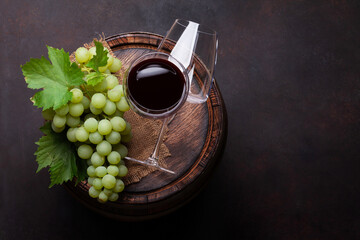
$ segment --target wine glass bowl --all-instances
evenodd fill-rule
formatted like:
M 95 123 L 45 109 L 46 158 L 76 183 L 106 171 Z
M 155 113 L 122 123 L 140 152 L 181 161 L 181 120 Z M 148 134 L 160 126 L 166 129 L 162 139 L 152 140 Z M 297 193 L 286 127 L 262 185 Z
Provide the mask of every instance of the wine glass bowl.
M 152 52 L 141 56 L 134 61 L 131 65 L 127 76 L 124 80 L 124 92 L 125 96 L 128 101 L 130 106 L 134 111 L 142 116 L 149 118 L 165 118 L 172 115 L 181 108 L 187 98 L 189 90 L 189 81 L 187 71 L 181 63 L 167 53 L 159 52 Z

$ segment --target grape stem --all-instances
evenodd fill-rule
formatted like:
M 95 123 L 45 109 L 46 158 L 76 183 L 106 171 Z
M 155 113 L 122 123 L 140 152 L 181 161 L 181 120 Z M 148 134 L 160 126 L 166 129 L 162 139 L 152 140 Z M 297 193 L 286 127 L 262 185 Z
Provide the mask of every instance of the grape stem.
M 102 115 L 104 119 L 109 119 L 109 117 L 107 115 L 101 114 Z
M 88 74 L 94 69 L 90 68 L 89 68 L 85 66 L 84 65 L 81 69 L 82 72 L 87 72 Z
M 92 97 L 89 90 L 87 89 L 86 84 L 84 84 L 80 85 L 80 86 L 82 90 L 85 94 L 84 95 L 90 100 L 91 100 L 91 96 Z

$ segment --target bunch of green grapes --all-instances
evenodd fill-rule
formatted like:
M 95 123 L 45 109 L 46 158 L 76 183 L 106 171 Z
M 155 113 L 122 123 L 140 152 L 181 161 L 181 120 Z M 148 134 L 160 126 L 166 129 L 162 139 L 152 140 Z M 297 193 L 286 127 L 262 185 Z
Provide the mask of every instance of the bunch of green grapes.
M 108 63 L 102 70 L 106 76 L 103 81 L 93 87 L 88 85 L 83 88 L 85 89 L 75 88 L 71 89 L 72 95 L 71 101 L 67 104 L 56 110 L 49 109 L 42 112 L 45 119 L 52 121 L 51 125 L 53 130 L 58 133 L 65 130 L 68 140 L 77 146 L 77 153 L 79 157 L 87 162 L 88 166 L 87 170 L 88 178 L 88 182 L 90 186 L 89 195 L 94 198 L 98 198 L 99 202 L 113 201 L 117 200 L 120 192 L 124 190 L 124 182 L 120 179 L 127 174 L 128 170 L 122 159 L 127 155 L 127 147 L 121 143 L 126 143 L 130 141 L 132 136 L 130 123 L 126 122 L 123 117 L 124 112 L 129 111 L 129 106 L 124 96 L 122 87 L 119 83 L 117 77 L 111 73 L 118 71 L 121 67 L 121 61 L 109 55 Z M 87 63 L 95 53 L 95 48 L 88 49 L 81 47 L 75 53 L 76 61 L 81 64 Z

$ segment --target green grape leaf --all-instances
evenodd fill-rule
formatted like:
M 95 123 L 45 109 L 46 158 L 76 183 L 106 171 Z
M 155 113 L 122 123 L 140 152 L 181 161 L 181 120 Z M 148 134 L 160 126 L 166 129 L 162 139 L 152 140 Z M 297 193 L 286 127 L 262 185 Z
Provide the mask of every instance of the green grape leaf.
M 71 100 L 72 94 L 69 90 L 70 87 L 79 86 L 84 83 L 83 78 L 84 74 L 83 73 L 76 63 L 70 63 L 69 54 L 62 49 L 61 50 L 47 46 L 50 62 L 44 56 L 39 59 L 31 59 L 25 65 L 21 66 L 24 77 L 25 75 L 25 80 L 29 88 L 34 89 L 43 89 L 36 93 L 32 99 L 34 101 L 34 105 L 45 110 L 51 108 L 58 109 L 70 100 Z
M 88 178 L 87 170 L 88 166 L 85 160 L 81 159 L 77 157 L 76 165 L 77 167 L 77 172 L 76 179 L 75 183 L 76 185 L 87 178 Z
M 107 53 L 108 55 L 108 51 L 104 48 L 103 44 L 97 41 L 94 41 L 94 43 L 96 47 L 96 55 L 94 55 L 92 59 L 86 64 L 86 66 L 91 68 L 96 71 L 98 71 L 98 67 L 102 67 L 107 65 L 108 58 Z
M 83 180 L 87 177 L 85 162 L 77 156 L 77 153 L 74 144 L 68 141 L 65 133 L 55 133 L 51 128 L 50 122 L 46 122 L 44 126 L 39 129 L 45 134 L 45 135 L 40 138 L 38 142 L 35 142 L 38 146 L 37 150 L 34 155 L 36 156 L 36 160 L 38 164 L 38 168 L 36 172 L 38 172 L 44 168 L 49 167 L 50 179 L 51 180 L 49 188 L 50 188 L 56 184 L 61 184 L 64 182 L 71 180 L 75 177 L 77 183 Z
M 86 81 L 88 85 L 94 86 L 102 82 L 105 77 L 105 74 L 101 73 L 97 71 L 98 72 L 92 72 L 87 75 L 86 76 Z

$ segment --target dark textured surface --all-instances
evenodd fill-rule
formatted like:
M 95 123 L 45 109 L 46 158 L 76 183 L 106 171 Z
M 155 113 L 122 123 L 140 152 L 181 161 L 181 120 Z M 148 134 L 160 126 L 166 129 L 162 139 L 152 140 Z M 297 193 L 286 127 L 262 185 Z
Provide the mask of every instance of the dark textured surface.
M 217 0 L 197 1 L 16 1 L 0 0 L 0 7 L 0 154 L 0 239 L 104 239 L 113 235 L 116 239 L 124 231 L 135 237 L 146 237 L 187 239 L 191 236 L 206 239 L 224 238 L 231 239 L 360 239 L 360 233 L 360 122 L 360 43 L 359 1 L 292 1 L 288 0 L 270 1 L 221 1 Z M 184 18 L 206 23 L 220 32 L 220 46 L 216 77 L 227 106 L 229 122 L 229 136 L 223 160 L 204 191 L 190 203 L 177 212 L 153 221 L 138 223 L 119 223 L 96 215 L 78 203 L 61 186 L 48 190 L 49 179 L 45 170 L 35 176 L 36 165 L 33 154 L 36 148 L 34 143 L 40 136 L 41 116 L 28 99 L 34 94 L 26 88 L 19 66 L 32 58 L 47 54 L 45 44 L 72 51 L 102 32 L 109 36 L 117 33 L 138 30 L 163 34 L 175 18 Z

